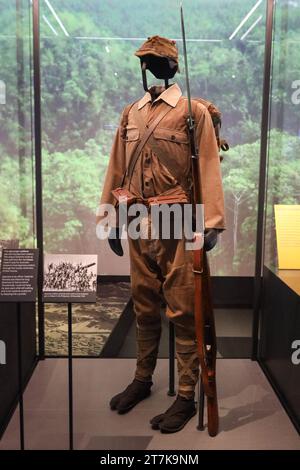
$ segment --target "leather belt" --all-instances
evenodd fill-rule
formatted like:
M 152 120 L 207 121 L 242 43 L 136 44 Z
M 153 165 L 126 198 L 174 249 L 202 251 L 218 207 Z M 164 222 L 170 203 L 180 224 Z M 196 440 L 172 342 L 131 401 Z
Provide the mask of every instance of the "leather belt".
M 133 195 L 130 191 L 124 188 L 118 188 L 114 190 L 113 189 L 112 193 L 116 200 L 118 205 L 124 203 L 126 203 L 128 207 L 135 203 L 139 203 L 143 204 L 147 207 L 154 205 L 166 204 L 183 203 L 189 203 L 189 197 L 185 193 L 177 195 L 163 195 L 155 196 L 147 198 L 137 197 Z
M 146 198 L 137 198 L 137 202 L 141 202 L 147 206 L 165 204 L 184 203 L 188 203 L 188 197 L 185 195 L 172 195 L 174 196 L 168 195 L 159 195 L 161 196 L 157 196 Z

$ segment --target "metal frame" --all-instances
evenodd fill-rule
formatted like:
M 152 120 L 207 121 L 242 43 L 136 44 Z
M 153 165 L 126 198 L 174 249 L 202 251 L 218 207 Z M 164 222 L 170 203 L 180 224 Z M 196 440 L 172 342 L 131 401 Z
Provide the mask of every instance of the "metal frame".
M 266 0 L 266 23 L 264 69 L 262 110 L 261 121 L 261 138 L 257 224 L 255 270 L 254 287 L 254 304 L 252 334 L 252 359 L 257 361 L 284 407 L 289 412 L 285 399 L 275 385 L 266 366 L 258 358 L 259 329 L 261 309 L 264 254 L 265 217 L 266 188 L 267 178 L 268 144 L 270 105 L 272 54 L 273 30 L 275 5 L 275 0 Z M 44 305 L 42 299 L 43 275 L 43 210 L 42 187 L 42 167 L 41 86 L 40 61 L 40 21 L 39 0 L 32 0 L 33 51 L 34 127 L 35 163 L 36 236 L 37 246 L 39 250 L 38 287 L 38 319 L 39 341 L 39 354 L 38 359 L 45 359 Z M 68 346 L 68 356 L 46 356 L 49 357 L 69 357 L 69 392 L 72 396 L 72 319 L 71 304 L 68 304 L 68 325 L 69 329 Z M 174 332 L 171 325 L 170 332 L 170 380 L 169 387 L 170 395 L 174 394 Z M 71 398 L 70 405 L 69 423 L 70 429 L 70 448 L 73 448 L 73 437 L 72 402 Z M 21 429 L 21 444 L 24 448 L 24 430 Z M 299 431 L 299 429 L 289 413 L 291 419 Z M 204 408 L 201 400 L 200 409 Z M 82 356 L 88 359 L 99 356 L 91 357 Z
M 40 47 L 39 0 L 33 0 L 32 4 L 33 36 L 33 75 L 34 97 L 34 132 L 35 154 L 35 187 L 36 209 L 36 233 L 37 247 L 39 251 L 38 278 L 38 309 L 39 359 L 45 359 L 45 342 L 44 319 L 44 306 L 42 300 L 43 276 L 43 213 L 42 190 L 42 155 L 41 132 L 41 91 L 40 68 Z
M 272 52 L 273 30 L 275 0 L 267 0 L 266 23 L 265 48 L 264 69 L 263 94 L 261 124 L 261 136 L 260 159 L 259 180 L 258 203 L 256 246 L 255 272 L 254 285 L 254 303 L 252 334 L 252 360 L 257 360 L 258 350 L 258 343 L 260 316 L 262 293 L 262 274 L 264 254 L 265 211 L 267 172 L 268 146 L 269 121 L 270 113 L 271 70 L 272 64 Z
M 17 74 L 17 88 L 18 92 L 17 97 L 18 123 L 18 136 L 19 170 L 20 192 L 20 202 L 21 214 L 26 217 L 27 209 L 26 193 L 21 183 L 25 173 L 25 147 L 24 143 L 25 125 L 24 100 L 24 89 L 25 85 L 24 74 L 24 62 L 23 39 L 23 19 L 22 0 L 16 0 L 16 52 Z
M 19 394 L 18 392 L 19 398 L 19 419 L 20 441 L 20 450 L 25 450 L 25 442 L 24 419 L 24 414 L 23 391 L 23 372 L 22 349 L 22 333 L 21 310 L 21 302 L 17 301 L 17 336 L 18 358 L 18 382 Z
M 73 414 L 73 359 L 72 350 L 73 346 L 72 337 L 72 303 L 67 303 L 68 313 L 68 385 L 69 407 L 69 450 L 74 450 L 74 437 Z

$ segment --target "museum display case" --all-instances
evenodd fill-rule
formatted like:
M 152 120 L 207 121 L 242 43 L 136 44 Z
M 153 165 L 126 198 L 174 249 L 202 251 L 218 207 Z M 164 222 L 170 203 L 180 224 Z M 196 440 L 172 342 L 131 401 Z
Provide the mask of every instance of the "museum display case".
M 43 171 L 44 247 L 46 253 L 98 253 L 98 271 L 100 283 L 97 307 L 76 308 L 77 331 L 74 341 L 74 355 L 96 356 L 101 353 L 130 297 L 129 288 L 129 263 L 127 246 L 124 241 L 125 257 L 119 258 L 111 252 L 107 242 L 96 238 L 94 227 L 94 215 L 101 192 L 113 138 L 123 107 L 144 94 L 139 63 L 134 53 L 142 38 L 163 32 L 177 40 L 182 70 L 183 64 L 178 4 L 175 0 L 167 3 L 131 0 L 127 2 L 93 0 L 84 5 L 81 1 L 59 2 L 41 2 L 40 34 L 41 38 L 41 106 Z M 191 94 L 213 101 L 221 110 L 223 118 L 222 132 L 230 144 L 230 151 L 224 154 L 222 169 L 226 203 L 226 230 L 220 237 L 218 245 L 210 257 L 217 310 L 216 315 L 221 357 L 249 357 L 251 353 L 253 277 L 254 273 L 257 187 L 258 180 L 265 23 L 265 5 L 258 1 L 254 9 L 251 1 L 230 0 L 232 15 L 228 16 L 220 0 L 214 2 L 193 0 L 185 6 L 188 51 L 190 62 Z M 65 355 L 67 350 L 66 328 L 67 308 L 45 305 L 45 351 L 48 356 Z M 180 72 L 175 78 L 185 94 L 185 76 Z M 109 299 L 117 298 L 120 307 L 108 311 Z M 147 18 L 154 14 L 154 24 L 149 28 Z M 199 22 L 193 11 L 199 11 L 201 18 L 199 31 Z M 149 85 L 158 81 L 149 74 Z M 140 15 L 130 15 L 136 8 L 140 10 Z M 219 11 L 219 20 L 215 21 L 215 10 Z M 110 342 L 104 353 L 112 350 Z
M 268 139 L 267 172 L 265 210 L 262 316 L 260 334 L 260 346 L 259 359 L 299 430 L 300 422 L 300 386 L 298 364 L 298 353 L 300 342 L 300 319 L 299 315 L 300 299 L 300 251 L 299 247 L 300 233 L 300 156 L 300 83 L 299 79 L 300 73 L 299 53 L 300 39 L 299 31 L 300 17 L 300 5 L 296 2 L 276 2 L 273 32 L 273 52 L 271 76 L 270 111 Z
M 0 139 L 0 251 L 4 248 L 35 248 L 36 237 L 35 208 L 35 166 L 33 132 L 33 97 L 32 74 L 32 25 L 31 6 L 29 1 L 19 0 L 15 2 L 7 2 L 1 0 L 0 5 L 1 14 L 0 57 L 0 118 L 1 122 Z M 0 366 L 0 436 L 17 402 L 17 328 L 16 305 L 11 303 L 0 303 L 0 339 L 5 345 L 5 363 Z M 22 351 L 24 363 L 23 371 L 24 381 L 28 379 L 36 361 L 36 331 L 35 306 L 33 302 L 21 305 L 23 335 L 27 338 Z
M 178 0 L 125 0 L 83 1 L 77 0 L 18 0 L 11 2 L 0 1 L 0 118 L 0 248 L 40 248 L 37 302 L 21 304 L 21 320 L 24 404 L 25 448 L 32 449 L 106 449 L 105 445 L 132 447 L 132 436 L 144 450 L 154 437 L 139 431 L 149 409 L 141 408 L 124 431 L 124 424 L 108 405 L 110 397 L 134 375 L 136 352 L 136 321 L 131 294 L 129 254 L 126 240 L 122 240 L 124 256 L 119 258 L 110 250 L 108 241 L 96 238 L 95 213 L 101 195 L 113 140 L 124 107 L 144 95 L 140 63 L 133 53 L 150 35 L 161 34 L 175 40 L 178 48 L 180 72 L 175 79 L 185 96 L 186 89 Z M 300 1 L 226 0 L 226 9 L 223 0 L 185 0 L 184 4 L 191 93 L 214 103 L 222 112 L 221 137 L 226 138 L 231 149 L 220 157 L 225 199 L 226 230 L 219 235 L 216 248 L 209 253 L 217 342 L 218 386 L 222 436 L 228 438 L 232 430 L 242 434 L 250 423 L 255 441 L 257 427 L 278 411 L 277 395 L 296 428 L 300 432 L 300 113 Z M 0 448 L 19 448 L 19 426 L 17 305 L 0 302 L 0 439 L 9 422 L 8 433 Z M 175 331 L 165 314 L 166 302 L 161 300 L 162 329 L 154 403 L 170 404 L 171 397 L 176 395 L 175 348 Z M 75 299 L 86 285 L 86 302 Z M 292 437 L 295 430 L 283 410 L 282 423 L 286 417 Z M 147 71 L 149 86 L 158 81 Z M 265 392 L 270 383 L 276 393 Z M 72 289 L 65 288 L 73 280 Z

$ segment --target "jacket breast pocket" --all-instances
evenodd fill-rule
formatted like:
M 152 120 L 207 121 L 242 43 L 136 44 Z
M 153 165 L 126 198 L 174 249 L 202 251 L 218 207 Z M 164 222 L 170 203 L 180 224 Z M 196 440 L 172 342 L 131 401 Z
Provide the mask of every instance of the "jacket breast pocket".
M 188 144 L 189 142 L 188 136 L 185 132 L 179 131 L 172 129 L 162 128 L 158 128 L 154 130 L 154 136 L 157 140 L 161 140 L 170 142 L 171 143 L 184 144 Z
M 187 175 L 190 170 L 189 145 L 189 137 L 185 132 L 172 129 L 162 128 L 156 128 L 153 135 L 155 139 L 156 143 L 167 157 L 170 163 L 169 164 L 170 167 L 180 167 L 183 175 Z
M 126 134 L 125 138 L 126 142 L 133 142 L 139 140 L 140 135 L 139 130 L 139 129 L 135 127 L 131 127 L 127 126 L 126 129 Z

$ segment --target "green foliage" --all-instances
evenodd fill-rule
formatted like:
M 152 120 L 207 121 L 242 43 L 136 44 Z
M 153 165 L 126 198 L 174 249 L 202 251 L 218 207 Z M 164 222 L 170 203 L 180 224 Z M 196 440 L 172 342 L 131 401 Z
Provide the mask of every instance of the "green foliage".
M 228 209 L 228 216 L 227 225 L 231 229 L 222 247 L 222 253 L 225 264 L 224 270 L 233 274 L 247 275 L 249 268 L 253 263 L 255 252 L 255 236 L 257 217 L 258 181 L 260 141 L 256 141 L 251 144 L 238 145 L 230 150 L 223 165 L 223 181 L 226 198 L 226 205 Z M 274 204 L 299 204 L 300 173 L 299 168 L 300 142 L 299 138 L 277 130 L 272 130 L 269 136 L 269 156 L 266 231 L 266 240 L 268 260 L 273 265 L 276 261 L 274 241 L 275 237 L 274 222 Z M 239 203 L 242 208 L 242 215 L 235 223 L 234 216 L 239 210 Z M 237 238 L 237 246 L 235 247 L 234 234 Z
M 45 210 L 44 221 L 47 228 L 45 235 L 45 244 L 48 251 L 69 251 L 69 246 L 75 247 L 79 250 L 86 250 L 85 246 L 87 233 L 91 236 L 91 240 L 95 238 L 94 232 L 95 228 L 95 211 L 99 194 L 99 189 L 103 179 L 106 158 L 101 165 L 102 156 L 95 141 L 89 140 L 84 149 L 70 150 L 64 153 L 60 152 L 49 153 L 44 151 L 43 158 L 44 162 L 43 171 L 43 202 Z M 92 241 L 87 249 L 91 250 Z
M 33 229 L 33 212 L 30 197 L 32 190 L 30 177 L 19 178 L 19 173 L 18 164 L 11 158 L 2 156 L 1 161 L 0 184 L 1 189 L 0 194 L 0 218 L 1 222 L 0 229 L 0 239 L 14 239 L 16 238 L 20 240 L 21 246 L 25 246 L 29 247 L 33 245 L 32 231 Z M 21 199 L 22 194 L 29 196 L 25 201 L 27 206 L 26 213 L 22 215 L 21 207 L 21 203 L 25 204 Z M 29 160 L 26 162 L 30 164 Z
M 62 0 L 53 4 L 69 35 L 65 35 L 45 3 L 41 1 L 41 59 L 44 223 L 45 249 L 49 251 L 93 251 L 94 235 L 94 215 L 106 169 L 113 135 L 123 106 L 143 95 L 139 61 L 133 54 L 145 37 L 156 34 L 176 39 L 179 48 L 181 73 L 175 78 L 185 92 L 185 83 L 178 2 L 174 0 L 114 0 L 98 1 Z M 188 47 L 191 94 L 211 100 L 221 109 L 223 116 L 223 133 L 232 147 L 222 164 L 227 210 L 227 228 L 215 254 L 213 264 L 219 274 L 248 274 L 252 271 L 255 241 L 259 152 L 264 50 L 264 19 L 257 25 L 245 41 L 241 41 L 242 30 L 231 42 L 228 38 L 253 5 L 253 1 L 223 0 L 183 0 Z M 1 172 L 0 213 L 1 221 L 0 234 L 2 238 L 20 238 L 24 246 L 33 243 L 32 236 L 34 232 L 33 209 L 32 106 L 31 40 L 28 36 L 30 15 L 27 2 L 19 2 L 23 7 L 16 16 L 15 3 L 0 1 L 1 13 L 0 24 L 1 30 L 0 79 L 6 83 L 6 105 L 0 105 L 0 158 Z M 268 228 L 273 229 L 272 204 L 278 201 L 295 201 L 299 180 L 299 138 L 299 108 L 291 102 L 291 81 L 299 79 L 299 44 L 300 18 L 290 1 L 276 8 L 272 92 L 272 127 L 288 131 L 291 135 L 274 131 L 270 139 Z M 57 31 L 56 36 L 43 19 L 43 14 Z M 149 84 L 157 81 L 148 73 Z M 198 42 L 199 38 L 220 42 Z M 264 14 L 262 5 L 256 14 Z M 18 42 L 14 37 L 17 23 Z

